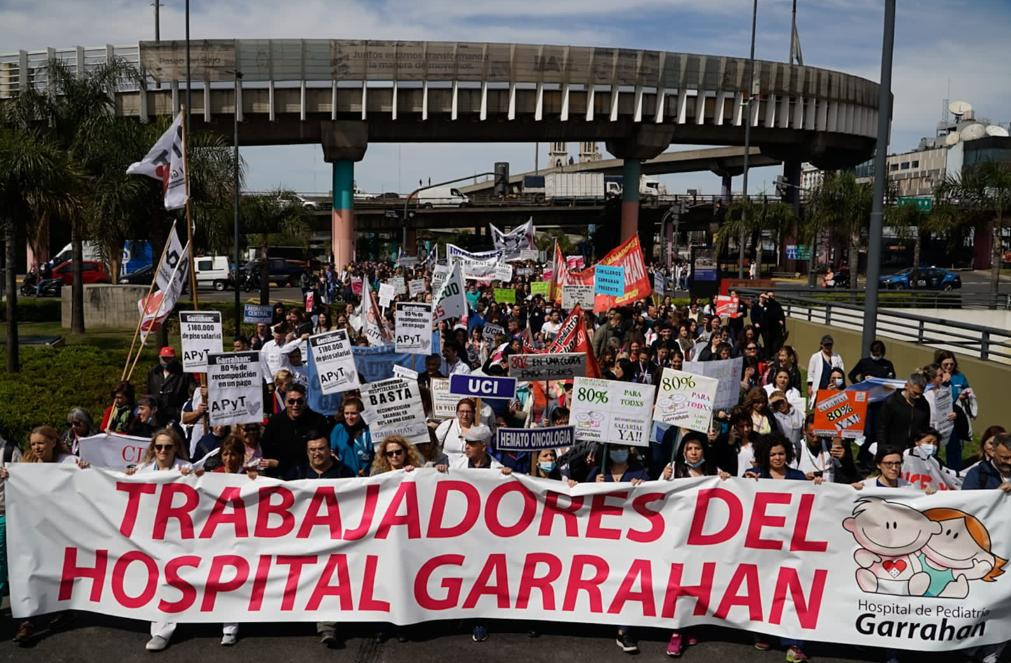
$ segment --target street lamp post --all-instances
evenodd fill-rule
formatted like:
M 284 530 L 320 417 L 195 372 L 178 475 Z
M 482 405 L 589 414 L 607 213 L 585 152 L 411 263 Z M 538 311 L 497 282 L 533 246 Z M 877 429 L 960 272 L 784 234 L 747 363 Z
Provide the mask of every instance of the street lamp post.
M 875 340 L 881 253 L 883 204 L 887 178 L 886 161 L 889 138 L 892 105 L 891 84 L 896 5 L 895 0 L 885 0 L 884 28 L 880 75 L 877 138 L 874 157 L 874 177 L 872 211 L 870 216 L 867 259 L 866 290 L 862 336 L 862 351 L 865 356 L 869 353 L 871 343 Z M 855 283 L 857 275 L 853 274 L 851 278 Z
M 234 317 L 235 335 L 240 336 L 242 320 L 240 298 L 240 280 L 239 276 L 240 260 L 240 170 L 239 139 L 239 126 L 238 121 L 240 110 L 239 105 L 241 97 L 240 87 L 241 85 L 242 73 L 237 70 L 234 73 L 235 99 L 235 107 L 233 113 L 233 187 L 234 191 L 233 206 L 233 233 L 235 266 L 234 271 Z
M 742 177 L 742 191 L 745 205 L 742 209 L 742 219 L 746 220 L 748 211 L 748 181 L 749 169 L 750 135 L 754 81 L 755 51 L 758 0 L 753 0 L 753 8 L 749 62 L 748 69 L 748 85 L 744 100 L 745 124 L 743 172 Z M 744 279 L 744 268 L 746 232 L 742 229 L 739 239 L 739 258 L 738 279 Z M 761 242 L 761 234 L 759 234 L 759 242 Z

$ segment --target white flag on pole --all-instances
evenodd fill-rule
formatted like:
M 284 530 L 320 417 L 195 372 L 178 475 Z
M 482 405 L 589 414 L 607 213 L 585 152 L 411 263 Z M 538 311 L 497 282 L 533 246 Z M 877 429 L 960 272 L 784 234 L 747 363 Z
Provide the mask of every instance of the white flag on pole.
M 174 222 L 168 236 L 162 258 L 158 265 L 155 280 L 158 289 L 163 291 L 167 290 L 171 281 L 173 272 L 181 260 L 189 254 L 186 254 L 176 231 L 175 223 Z
M 457 261 L 452 261 L 450 272 L 440 286 L 433 299 L 435 305 L 433 311 L 433 320 L 437 322 L 452 318 L 461 318 L 467 313 L 467 303 L 461 263 Z
M 130 165 L 127 170 L 127 174 L 145 175 L 163 182 L 164 205 L 167 210 L 178 209 L 185 206 L 187 199 L 187 191 L 185 167 L 185 147 L 182 135 L 183 114 L 180 112 L 170 127 L 159 139 L 143 159 Z
M 362 303 L 360 310 L 360 316 L 363 323 L 364 334 L 368 340 L 370 345 L 382 345 L 387 344 L 391 341 L 392 336 L 386 326 L 385 321 L 375 300 L 375 296 L 367 279 L 363 279 Z
M 518 259 L 522 249 L 535 248 L 534 239 L 535 231 L 532 216 L 526 223 L 513 229 L 507 233 L 503 233 L 490 223 L 489 225 L 495 248 L 504 251 L 504 260 L 511 260 Z
M 171 313 L 182 292 L 187 278 L 189 266 L 188 244 L 181 252 L 181 256 L 171 273 L 166 289 L 159 289 L 138 301 L 138 306 L 141 317 L 141 331 L 142 343 L 149 332 L 157 330 L 160 326 Z

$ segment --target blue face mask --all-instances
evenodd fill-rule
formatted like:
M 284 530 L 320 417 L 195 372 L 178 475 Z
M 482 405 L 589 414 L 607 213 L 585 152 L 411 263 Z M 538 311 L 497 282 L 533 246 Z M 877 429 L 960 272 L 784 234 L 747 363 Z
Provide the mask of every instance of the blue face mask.
M 705 462 L 704 458 L 694 463 L 690 461 L 688 461 L 686 457 L 685 464 L 689 467 L 693 469 L 698 469 L 703 466 Z
M 935 445 L 931 444 L 922 444 L 917 447 L 922 455 L 929 458 L 935 454 L 937 449 Z
M 626 463 L 628 459 L 630 453 L 626 450 L 613 450 L 609 452 L 610 460 L 615 463 L 622 464 Z
M 543 472 L 548 474 L 555 470 L 556 465 L 556 461 L 542 461 L 538 463 L 539 469 Z

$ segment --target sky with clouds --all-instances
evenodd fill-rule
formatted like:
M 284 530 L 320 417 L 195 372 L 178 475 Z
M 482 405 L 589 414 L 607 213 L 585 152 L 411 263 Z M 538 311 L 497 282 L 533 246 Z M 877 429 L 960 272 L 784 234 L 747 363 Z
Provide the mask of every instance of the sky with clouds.
M 747 57 L 750 35 L 751 1 L 741 0 L 303 0 L 282 3 L 262 0 L 191 0 L 191 34 L 193 38 L 350 38 L 492 41 L 626 47 Z M 1011 118 L 1011 86 L 1007 72 L 1008 35 L 1011 30 L 1011 0 L 899 0 L 893 78 L 895 106 L 890 152 L 913 149 L 921 136 L 932 135 L 946 97 L 969 100 L 980 115 L 1006 125 Z M 0 0 L 0 52 L 110 44 L 123 45 L 154 38 L 153 0 Z M 488 170 L 494 161 L 510 160 L 513 173 L 534 168 L 534 144 L 404 144 L 371 144 L 364 161 L 356 165 L 356 182 L 366 191 L 409 191 L 420 178 L 437 180 Z M 883 15 L 882 0 L 798 0 L 798 23 L 805 64 L 840 70 L 874 80 L 879 78 Z M 265 190 L 279 186 L 305 192 L 329 190 L 330 171 L 318 146 L 243 148 L 249 190 Z M 791 0 L 759 0 L 756 58 L 785 61 L 789 50 Z M 184 38 L 184 0 L 161 0 L 161 39 Z M 672 193 L 695 187 L 705 193 L 718 193 L 720 180 L 713 174 L 701 173 L 662 177 Z M 753 192 L 772 191 L 777 168 L 753 169 L 749 188 Z M 546 162 L 546 145 L 542 144 L 540 162 Z

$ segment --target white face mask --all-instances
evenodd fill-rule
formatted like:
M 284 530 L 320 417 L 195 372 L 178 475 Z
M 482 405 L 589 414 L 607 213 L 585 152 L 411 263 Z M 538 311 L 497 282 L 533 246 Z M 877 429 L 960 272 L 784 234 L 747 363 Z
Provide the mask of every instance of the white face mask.
M 918 446 L 918 448 L 923 456 L 928 458 L 932 456 L 936 453 L 937 447 L 932 444 L 922 444 Z
M 841 389 L 845 386 L 845 382 L 842 378 L 837 378 L 835 381 L 835 386 L 840 389 Z

